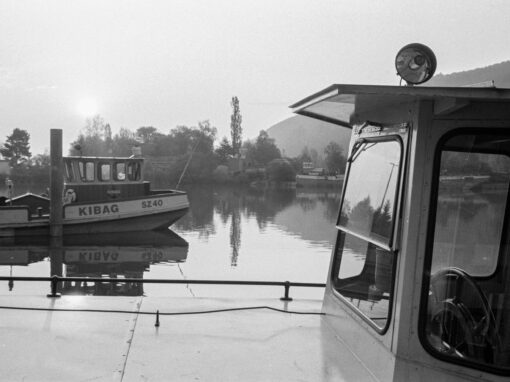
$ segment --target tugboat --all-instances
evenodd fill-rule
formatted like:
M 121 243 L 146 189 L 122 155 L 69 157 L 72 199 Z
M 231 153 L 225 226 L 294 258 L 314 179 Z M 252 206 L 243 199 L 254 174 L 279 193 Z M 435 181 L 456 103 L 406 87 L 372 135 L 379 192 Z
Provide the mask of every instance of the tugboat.
M 167 228 L 186 213 L 190 206 L 185 192 L 176 190 L 152 190 L 149 182 L 143 179 L 143 158 L 138 155 L 130 157 L 96 157 L 74 156 L 63 158 L 64 181 L 63 230 L 64 234 L 86 234 L 116 232 L 145 231 Z M 29 193 L 18 197 L 5 200 L 0 209 L 0 237 L 35 235 L 47 235 L 49 231 L 49 199 Z

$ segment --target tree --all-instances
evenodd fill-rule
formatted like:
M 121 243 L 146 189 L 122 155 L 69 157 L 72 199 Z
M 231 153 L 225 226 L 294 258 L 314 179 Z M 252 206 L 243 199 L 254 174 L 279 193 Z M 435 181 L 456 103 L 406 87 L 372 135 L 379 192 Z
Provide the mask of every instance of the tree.
M 120 131 L 113 138 L 113 155 L 118 156 L 130 156 L 132 153 L 132 147 L 138 143 L 136 139 L 136 134 L 130 130 L 125 128 L 120 128 Z
M 78 137 L 78 139 L 71 143 L 71 147 L 70 151 L 71 155 L 78 155 L 101 156 L 112 155 L 111 151 L 112 151 L 113 144 L 111 136 L 111 128 L 99 114 L 93 117 L 86 119 L 86 124 Z M 75 148 L 79 146 L 80 150 Z
M 242 126 L 241 128 L 242 117 L 240 113 L 239 102 L 238 97 L 233 97 L 231 103 L 233 111 L 231 117 L 231 129 L 232 153 L 234 156 L 240 154 L 240 150 L 242 142 Z
M 216 136 L 217 129 L 211 125 L 209 121 L 207 120 L 198 123 L 198 127 L 179 126 L 174 129 L 172 129 L 169 135 L 171 138 L 171 146 L 168 151 L 172 155 L 186 155 L 194 150 L 201 153 L 209 154 L 214 152 L 214 143 Z
M 346 162 L 346 158 L 343 156 L 341 147 L 338 143 L 331 141 L 324 149 L 326 167 L 330 173 L 343 173 L 345 169 Z
M 247 156 L 248 160 L 254 162 L 260 166 L 264 166 L 272 160 L 274 159 L 281 158 L 281 154 L 273 139 L 269 137 L 266 131 L 261 130 L 254 144 L 249 142 L 245 143 L 245 148 L 247 152 Z
M 291 163 L 293 166 L 296 172 L 301 173 L 303 173 L 303 163 L 308 162 L 308 163 L 312 162 L 312 158 L 310 154 L 309 150 L 307 146 L 305 146 L 302 150 L 300 155 L 296 157 L 291 159 Z
M 29 143 L 30 137 L 29 133 L 25 130 L 15 128 L 11 135 L 7 136 L 6 141 L 3 146 L 0 150 L 0 152 L 5 158 L 9 159 L 11 166 L 17 166 L 21 164 L 25 163 L 29 160 L 31 156 L 30 147 Z
M 229 156 L 232 155 L 233 150 L 231 145 L 226 137 L 223 137 L 222 141 L 221 141 L 219 146 L 215 151 L 216 155 L 217 155 L 220 162 L 221 163 L 226 163 Z
M 269 162 L 266 169 L 266 173 L 269 180 L 278 182 L 281 181 L 294 181 L 296 177 L 296 173 L 292 165 L 288 160 L 284 159 L 274 159 Z
M 41 167 L 48 168 L 48 170 L 51 164 L 50 160 L 50 156 L 47 151 L 42 154 L 38 154 L 32 158 L 31 159 L 31 166 L 36 167 Z
M 323 161 L 323 160 L 319 155 L 316 149 L 315 148 L 311 148 L 309 153 L 311 160 L 311 161 L 315 167 L 322 167 Z
M 113 144 L 112 133 L 110 125 L 107 123 L 104 128 L 104 139 L 107 152 L 108 157 L 113 155 Z
M 142 127 L 138 128 L 136 132 L 138 137 L 142 138 L 143 143 L 148 143 L 152 142 L 154 137 L 157 130 L 156 128 L 151 126 L 146 126 L 148 127 Z
M 312 160 L 312 158 L 309 151 L 308 146 L 305 146 L 302 150 L 302 151 L 299 157 L 298 157 L 301 161 L 302 162 L 311 162 Z
M 90 137 L 98 137 L 102 139 L 106 139 L 107 131 L 107 125 L 109 128 L 109 125 L 105 123 L 104 119 L 98 114 L 91 118 L 87 118 L 85 127 L 83 129 L 83 135 Z

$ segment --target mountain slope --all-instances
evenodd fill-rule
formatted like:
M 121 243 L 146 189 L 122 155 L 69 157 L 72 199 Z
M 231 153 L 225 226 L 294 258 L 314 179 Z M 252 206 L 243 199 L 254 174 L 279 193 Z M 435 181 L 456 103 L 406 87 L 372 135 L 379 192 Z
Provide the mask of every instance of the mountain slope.
M 284 156 L 291 157 L 295 157 L 301 154 L 304 147 L 308 147 L 309 150 L 316 149 L 319 155 L 323 155 L 324 149 L 331 141 L 337 142 L 342 148 L 344 153 L 347 152 L 351 131 L 350 129 L 310 118 L 304 116 L 296 115 L 280 122 L 270 127 L 267 131 L 268 135 L 275 140 L 276 145 L 281 149 Z
M 503 88 L 510 88 L 510 61 L 506 61 L 501 63 L 496 64 L 481 68 L 460 72 L 453 73 L 445 75 L 440 73 L 432 78 L 425 86 L 465 86 L 493 80 L 496 87 Z

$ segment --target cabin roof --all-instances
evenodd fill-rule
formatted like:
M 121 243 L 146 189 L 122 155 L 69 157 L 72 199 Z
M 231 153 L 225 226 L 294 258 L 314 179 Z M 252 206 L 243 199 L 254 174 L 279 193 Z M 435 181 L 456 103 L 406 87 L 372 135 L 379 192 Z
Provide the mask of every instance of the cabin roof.
M 510 89 L 463 87 L 424 87 L 402 86 L 360 85 L 334 84 L 291 105 L 294 113 L 322 120 L 328 122 L 351 128 L 353 124 L 357 122 L 357 117 L 369 110 L 386 108 L 417 101 L 424 100 L 460 102 L 481 101 L 492 102 L 497 101 L 510 102 Z
M 15 201 L 22 200 L 30 198 L 33 198 L 46 201 L 49 201 L 49 198 L 44 196 L 39 195 L 29 192 L 27 192 L 24 194 L 16 196 L 9 200 Z

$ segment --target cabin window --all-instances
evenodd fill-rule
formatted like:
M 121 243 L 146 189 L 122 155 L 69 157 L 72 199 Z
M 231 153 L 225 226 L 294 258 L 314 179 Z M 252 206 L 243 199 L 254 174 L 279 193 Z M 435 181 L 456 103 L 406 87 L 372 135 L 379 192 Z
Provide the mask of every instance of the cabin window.
M 356 142 L 349 160 L 349 166 L 337 228 L 340 230 L 336 246 L 335 271 L 336 276 L 334 282 L 336 291 L 350 303 L 352 307 L 372 324 L 381 334 L 386 329 L 390 316 L 394 273 L 395 253 L 392 249 L 393 235 L 399 182 L 402 151 L 400 140 L 365 141 Z
M 111 164 L 107 163 L 100 163 L 99 166 L 99 179 L 102 181 L 110 181 L 112 177 L 111 174 Z
M 66 161 L 65 162 L 65 177 L 67 182 L 73 182 L 75 181 L 74 170 L 73 172 L 72 162 Z
M 128 180 L 132 181 L 136 181 L 140 180 L 141 176 L 141 163 L 139 162 L 130 162 L 129 164 L 128 162 L 127 170 Z
M 126 178 L 126 164 L 122 162 L 120 163 L 115 163 L 114 170 L 114 174 L 115 180 L 120 181 L 124 181 Z
M 79 161 L 78 166 L 80 174 L 80 179 L 85 182 L 95 181 L 94 170 L 94 162 L 85 162 Z
M 443 140 L 439 147 L 435 170 L 435 191 L 433 200 L 428 253 L 428 264 L 425 272 L 426 276 L 421 318 L 421 338 L 426 348 L 433 354 L 443 359 L 490 371 L 510 373 L 510 224 L 508 210 L 510 174 L 510 134 L 489 133 L 458 133 Z

